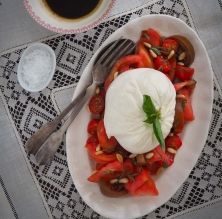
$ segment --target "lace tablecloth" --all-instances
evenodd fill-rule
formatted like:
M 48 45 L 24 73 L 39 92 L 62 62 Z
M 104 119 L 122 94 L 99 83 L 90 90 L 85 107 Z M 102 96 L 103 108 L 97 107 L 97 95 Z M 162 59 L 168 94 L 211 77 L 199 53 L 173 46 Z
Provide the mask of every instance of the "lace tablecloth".
M 140 16 L 151 14 L 166 14 L 177 17 L 185 22 L 190 26 L 195 29 L 195 25 L 188 6 L 185 0 L 157 0 L 148 2 L 142 6 L 130 11 L 110 17 L 107 21 L 92 29 L 84 33 L 68 35 L 57 35 L 43 41 L 54 49 L 57 59 L 57 65 L 55 74 L 53 79 L 47 88 L 40 92 L 36 93 L 31 93 L 22 89 L 18 83 L 16 73 L 19 60 L 23 51 L 27 46 L 21 46 L 3 54 L 0 57 L 0 80 L 1 97 L 14 125 L 18 137 L 21 141 L 21 146 L 23 146 L 33 133 L 39 129 L 42 125 L 56 116 L 59 111 L 69 100 L 68 95 L 66 101 L 62 102 L 66 95 L 72 93 L 74 87 L 80 79 L 81 73 L 94 53 L 105 39 L 117 29 L 131 20 Z M 166 203 L 145 217 L 143 218 L 163 218 L 180 214 L 180 212 L 222 197 L 222 164 L 221 153 L 222 129 L 221 125 L 222 117 L 221 91 L 217 80 L 215 80 L 213 114 L 209 134 L 204 148 L 196 165 L 193 169 L 188 178 L 173 197 Z M 32 156 L 27 156 L 42 193 L 51 213 L 54 218 L 103 218 L 85 204 L 76 190 L 70 175 L 67 164 L 65 146 L 63 142 L 57 152 L 53 161 L 49 166 L 39 167 L 35 162 Z

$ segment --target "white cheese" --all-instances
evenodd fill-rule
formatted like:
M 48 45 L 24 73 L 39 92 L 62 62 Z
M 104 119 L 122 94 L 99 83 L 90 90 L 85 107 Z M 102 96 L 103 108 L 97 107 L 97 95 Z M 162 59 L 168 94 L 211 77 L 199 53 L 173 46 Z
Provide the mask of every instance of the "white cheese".
M 155 148 L 159 143 L 155 136 L 152 125 L 144 122 L 146 115 L 142 109 L 143 101 L 143 95 L 149 95 L 151 98 L 157 110 L 160 110 L 161 119 L 160 120 L 162 130 L 164 138 L 168 135 L 172 126 L 175 112 L 176 94 L 174 87 L 170 80 L 162 73 L 153 69 L 143 68 L 130 70 L 119 75 L 111 84 L 106 95 L 106 103 L 104 118 L 104 123 L 108 137 L 114 136 L 123 148 L 124 148 L 131 153 L 138 154 L 147 152 Z

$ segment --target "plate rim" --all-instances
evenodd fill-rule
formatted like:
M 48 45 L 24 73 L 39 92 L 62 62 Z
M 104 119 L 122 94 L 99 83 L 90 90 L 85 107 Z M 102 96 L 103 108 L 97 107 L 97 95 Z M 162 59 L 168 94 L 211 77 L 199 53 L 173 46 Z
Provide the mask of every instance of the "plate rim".
M 30 3 L 30 0 L 24 0 L 23 3 L 30 16 L 39 24 L 45 28 L 53 32 L 64 34 L 72 34 L 79 33 L 87 31 L 100 24 L 107 16 L 113 7 L 116 1 L 117 0 L 110 0 L 110 4 L 109 5 L 103 14 L 99 17 L 92 23 L 88 25 L 83 26 L 79 28 L 63 28 L 54 26 L 48 23 L 34 12 L 33 8 Z
M 167 17 L 172 19 L 173 20 L 171 21 L 176 20 L 185 24 L 199 42 L 206 56 L 207 65 L 208 65 L 210 73 L 210 87 L 209 91 L 211 91 L 208 96 L 210 101 L 210 104 L 209 109 L 211 109 L 211 113 L 210 113 L 208 122 L 206 128 L 205 133 L 203 130 L 202 134 L 206 135 L 205 136 L 202 141 L 206 142 L 210 126 L 210 123 L 212 115 L 213 99 L 214 95 L 213 90 L 213 72 L 209 56 L 205 47 L 202 41 L 194 30 L 183 21 L 182 20 L 175 17 L 168 15 L 164 15 L 157 14 L 153 15 L 147 15 L 140 17 L 128 22 L 127 24 L 128 24 L 135 21 L 145 17 L 149 20 L 149 17 L 163 17 L 161 18 Z M 95 57 L 110 40 L 110 38 L 114 39 L 113 34 L 117 33 L 116 32 L 116 31 L 107 38 L 96 52 L 93 57 Z M 107 215 L 99 209 L 96 209 L 94 205 L 92 208 L 92 205 L 81 196 L 81 193 L 80 195 L 83 199 L 93 210 L 106 217 L 111 217 L 111 215 Z M 67 156 L 68 166 L 69 167 L 71 162 L 70 160 L 72 158 L 70 157 L 69 148 L 66 143 Z M 92 57 L 90 61 L 83 72 L 83 77 L 83 81 L 86 80 L 86 75 L 88 74 L 84 74 L 85 71 L 88 71 L 88 67 L 89 68 L 92 61 Z M 160 206 L 169 200 L 175 193 L 174 192 L 171 196 L 160 205 L 158 207 Z M 78 92 L 78 84 L 75 90 L 73 98 Z M 186 178 L 189 176 L 191 170 L 185 172 Z M 201 153 L 200 152 L 195 160 L 196 161 L 194 165 L 195 165 Z M 75 181 L 71 171 L 70 172 L 70 173 L 74 183 L 75 185 Z M 201 151 L 204 147 L 204 142 L 201 147 Z M 135 217 L 137 217 L 141 216 L 143 215 L 136 215 Z M 179 188 L 182 184 L 181 184 L 177 187 Z M 152 212 L 150 211 L 145 214 Z M 66 138 L 66 142 L 67 142 L 67 136 Z M 130 218 L 134 218 L 134 217 L 130 217 Z M 153 210 L 156 209 L 155 207 Z M 183 182 L 185 181 L 184 179 Z

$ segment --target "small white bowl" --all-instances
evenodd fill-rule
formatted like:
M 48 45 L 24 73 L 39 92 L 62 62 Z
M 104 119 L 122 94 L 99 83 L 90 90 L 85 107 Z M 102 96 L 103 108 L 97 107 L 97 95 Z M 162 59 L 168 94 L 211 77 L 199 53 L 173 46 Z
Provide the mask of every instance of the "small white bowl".
M 26 90 L 32 92 L 37 92 L 42 90 L 47 87 L 50 82 L 52 79 L 55 71 L 56 63 L 56 57 L 54 52 L 51 47 L 45 44 L 41 43 L 34 43 L 29 46 L 23 53 L 20 60 L 17 71 L 17 75 L 19 84 Z M 27 71 L 25 74 L 24 69 L 26 69 L 26 71 L 28 66 L 32 68 L 34 67 L 32 66 L 37 66 L 37 68 L 41 68 L 44 66 L 40 64 L 44 64 L 48 69 L 44 75 L 43 77 L 40 77 L 40 71 L 37 71 L 33 69 L 28 70 L 30 74 L 36 73 L 32 76 L 34 77 L 27 76 Z M 45 56 L 44 62 L 46 63 L 41 63 L 41 55 Z M 31 67 L 29 61 L 33 62 Z M 32 59 L 29 57 L 30 53 L 31 55 Z M 36 54 L 35 58 L 33 58 L 35 56 L 32 54 Z M 37 50 L 39 54 L 37 56 Z M 45 67 L 44 70 L 42 71 L 45 71 Z

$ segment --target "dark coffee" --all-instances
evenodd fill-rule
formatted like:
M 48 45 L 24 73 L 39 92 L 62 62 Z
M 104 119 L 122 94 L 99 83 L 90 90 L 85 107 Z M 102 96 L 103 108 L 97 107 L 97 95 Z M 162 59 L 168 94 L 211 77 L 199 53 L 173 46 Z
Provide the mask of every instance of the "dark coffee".
M 48 6 L 51 10 L 52 11 L 59 16 L 62 17 L 70 19 L 75 19 L 80 18 L 89 14 L 98 6 L 101 0 L 44 0 Z

